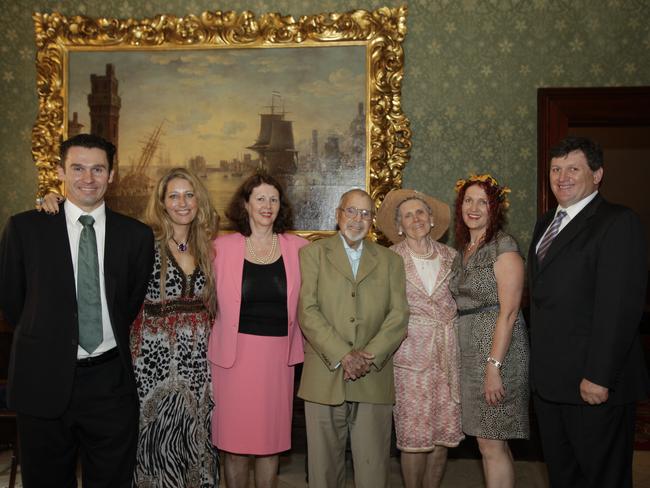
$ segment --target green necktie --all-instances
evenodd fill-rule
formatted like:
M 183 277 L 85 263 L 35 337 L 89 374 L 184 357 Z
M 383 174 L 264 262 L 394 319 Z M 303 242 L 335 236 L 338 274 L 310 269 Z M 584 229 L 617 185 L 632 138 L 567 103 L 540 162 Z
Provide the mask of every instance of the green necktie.
M 77 279 L 79 340 L 79 345 L 90 354 L 101 344 L 103 339 L 102 314 L 100 292 L 98 256 L 95 231 L 93 225 L 95 221 L 91 215 L 83 215 L 79 217 L 79 221 L 83 226 L 79 241 Z

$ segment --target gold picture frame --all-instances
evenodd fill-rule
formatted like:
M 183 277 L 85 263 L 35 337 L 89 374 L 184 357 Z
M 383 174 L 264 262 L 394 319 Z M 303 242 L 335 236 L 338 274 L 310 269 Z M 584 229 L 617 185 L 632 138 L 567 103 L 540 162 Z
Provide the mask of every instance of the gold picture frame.
M 411 143 L 411 132 L 408 120 L 401 108 L 401 90 L 404 56 L 402 44 L 406 33 L 406 6 L 393 8 L 385 7 L 372 11 L 359 10 L 342 13 L 327 13 L 296 18 L 268 12 L 257 17 L 252 12 L 212 11 L 181 17 L 162 15 L 144 19 L 93 18 L 81 16 L 67 17 L 58 13 L 37 13 L 33 14 L 37 51 L 36 58 L 38 102 L 38 116 L 32 132 L 32 153 L 38 173 L 38 197 L 51 190 L 62 191 L 56 172 L 60 142 L 71 134 L 70 79 L 71 60 L 83 53 L 112 53 L 118 58 L 126 53 L 173 53 L 187 57 L 211 50 L 227 49 L 229 53 L 251 54 L 256 47 L 255 56 L 262 56 L 264 48 L 335 47 L 354 53 L 363 48 L 363 101 L 359 105 L 359 113 L 363 115 L 363 145 L 362 162 L 365 175 L 363 185 L 378 207 L 388 191 L 402 186 L 402 171 L 409 158 Z M 224 178 L 238 174 L 234 161 L 206 169 Z M 317 238 L 331 233 L 333 228 L 328 223 L 327 228 L 298 228 L 298 233 L 309 238 Z M 257 148 L 263 128 L 257 141 L 246 148 L 258 152 L 260 165 L 264 156 Z M 271 111 L 279 109 L 273 93 L 271 97 Z M 294 155 L 299 174 L 301 168 L 297 150 Z M 328 203 L 327 211 L 334 215 L 334 205 Z M 313 186 L 314 180 L 305 178 L 304 184 Z M 327 50 L 314 50 L 309 52 L 326 54 Z M 132 160 L 131 171 L 140 163 Z M 112 68 L 106 64 L 106 77 Z M 348 157 L 347 164 L 351 167 L 353 159 Z M 319 163 L 310 163 L 313 170 Z M 324 166 L 321 171 L 332 173 Z

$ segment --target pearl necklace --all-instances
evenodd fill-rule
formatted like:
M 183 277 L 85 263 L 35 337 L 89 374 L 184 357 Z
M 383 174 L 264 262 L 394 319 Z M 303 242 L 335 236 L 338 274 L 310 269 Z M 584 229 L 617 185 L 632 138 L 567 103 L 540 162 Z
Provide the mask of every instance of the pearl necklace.
M 407 248 L 409 253 L 413 258 L 422 259 L 427 259 L 431 257 L 433 255 L 434 251 L 433 246 L 429 240 L 427 240 L 427 246 L 429 250 L 423 254 L 416 253 L 416 252 L 412 250 L 410 246 L 407 243 Z
M 253 259 L 253 261 L 259 264 L 268 264 L 272 262 L 276 250 L 278 238 L 276 233 L 273 233 L 272 240 L 272 245 L 270 250 L 266 257 L 258 257 L 255 252 L 250 237 L 246 237 L 246 246 L 248 250 L 250 255 Z

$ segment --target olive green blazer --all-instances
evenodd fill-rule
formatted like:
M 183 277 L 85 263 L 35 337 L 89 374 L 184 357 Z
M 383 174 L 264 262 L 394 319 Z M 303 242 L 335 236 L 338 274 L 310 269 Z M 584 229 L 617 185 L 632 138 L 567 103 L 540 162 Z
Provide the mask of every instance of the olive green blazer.
M 317 241 L 300 250 L 301 288 L 298 311 L 300 325 L 306 339 L 304 364 L 298 396 L 308 401 L 336 406 L 346 401 L 386 404 L 394 403 L 394 393 L 392 355 L 406 336 L 409 311 L 406 297 L 405 274 L 402 258 L 393 251 L 365 239 L 356 279 L 355 279 L 339 233 L 331 237 Z M 352 381 L 344 381 L 340 360 L 352 350 L 364 350 L 376 355 L 371 370 L 365 377 Z

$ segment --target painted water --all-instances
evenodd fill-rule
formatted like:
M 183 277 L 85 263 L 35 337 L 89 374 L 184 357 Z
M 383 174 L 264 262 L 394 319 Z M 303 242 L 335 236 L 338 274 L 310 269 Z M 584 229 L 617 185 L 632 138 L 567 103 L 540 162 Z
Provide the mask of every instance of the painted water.
M 308 171 L 292 175 L 277 176 L 287 191 L 287 195 L 294 213 L 294 229 L 302 231 L 335 230 L 335 212 L 340 196 L 346 191 L 352 188 L 366 188 L 366 172 L 362 164 L 357 168 L 339 167 L 330 171 Z M 211 196 L 213 204 L 221 219 L 221 228 L 227 230 L 232 228 L 225 216 L 225 210 L 237 189 L 250 173 L 239 173 L 216 171 L 209 171 L 202 179 Z M 149 196 L 144 194 L 136 195 L 109 195 L 106 202 L 114 210 L 141 219 Z M 150 168 L 149 182 L 155 182 L 168 168 Z

